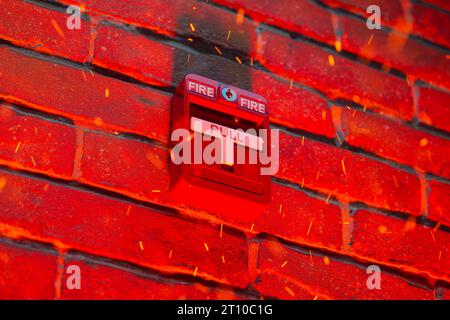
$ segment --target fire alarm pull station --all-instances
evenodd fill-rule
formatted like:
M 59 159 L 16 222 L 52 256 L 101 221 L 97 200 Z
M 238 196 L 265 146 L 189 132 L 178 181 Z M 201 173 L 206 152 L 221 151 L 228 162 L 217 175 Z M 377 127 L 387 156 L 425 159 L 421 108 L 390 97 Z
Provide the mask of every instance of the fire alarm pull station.
M 260 160 L 261 152 L 270 152 L 270 141 L 268 111 L 268 105 L 266 99 L 257 94 L 212 80 L 198 75 L 188 74 L 177 89 L 172 106 L 172 144 L 171 153 L 174 183 L 185 183 L 203 187 L 199 190 L 210 189 L 256 202 L 268 202 L 270 198 L 270 188 L 271 180 L 270 176 L 261 174 L 262 165 Z M 173 139 L 176 129 L 182 129 L 189 134 L 180 152 L 180 140 Z M 262 138 L 260 132 L 266 132 Z M 174 160 L 175 154 L 179 159 Z

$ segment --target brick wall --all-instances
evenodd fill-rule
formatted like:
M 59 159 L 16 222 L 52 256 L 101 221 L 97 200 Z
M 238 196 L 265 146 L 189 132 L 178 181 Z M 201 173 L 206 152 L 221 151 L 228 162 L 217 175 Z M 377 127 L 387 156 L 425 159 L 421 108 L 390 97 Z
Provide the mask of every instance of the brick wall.
M 447 1 L 355 0 L 211 0 L 207 1 L 119 0 L 0 1 L 0 298 L 79 299 L 253 299 L 270 298 L 293 299 L 448 299 L 450 283 L 450 8 Z M 269 99 L 272 126 L 280 129 L 280 169 L 272 183 L 272 200 L 262 213 L 249 221 L 246 210 L 231 216 L 226 194 L 221 205 L 196 200 L 179 203 L 171 194 L 168 149 L 171 97 L 178 82 L 188 73 L 195 73 L 262 94 Z M 81 5 L 83 10 L 81 30 L 66 29 L 66 7 L 71 4 Z M 382 30 L 367 30 L 365 8 L 371 4 L 379 4 L 382 14 Z M 366 267 L 376 263 L 382 270 L 382 290 L 368 290 Z M 66 267 L 78 264 L 82 273 L 82 290 L 68 290 Z

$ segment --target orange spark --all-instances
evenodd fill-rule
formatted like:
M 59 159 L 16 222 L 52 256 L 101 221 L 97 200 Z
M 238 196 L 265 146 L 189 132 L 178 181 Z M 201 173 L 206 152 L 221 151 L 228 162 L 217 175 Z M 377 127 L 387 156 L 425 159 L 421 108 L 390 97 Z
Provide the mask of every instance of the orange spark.
M 195 32 L 196 31 L 195 27 L 191 22 L 189 25 L 192 31 Z
M 205 248 L 207 252 L 209 251 L 209 247 L 208 247 L 207 243 L 204 243 Z
M 436 241 L 433 231 L 430 231 L 431 235 L 433 239 L 433 241 Z
M 231 34 L 231 30 L 229 30 L 227 36 L 227 40 L 226 38 L 227 42 L 230 38 Z
M 328 61 L 331 66 L 334 66 L 335 64 L 334 56 L 330 54 L 329 56 L 328 54 Z
M 222 261 L 225 265 L 225 259 L 223 255 L 222 256 Z
M 304 146 L 305 136 L 302 136 L 301 145 Z
M 195 41 L 192 39 L 194 38 L 189 37 L 186 39 L 191 42 Z
M 302 180 L 301 187 L 302 189 L 304 187 L 304 183 L 305 179 L 303 176 Z
M 419 144 L 421 147 L 425 147 L 428 143 L 428 139 L 426 138 L 422 138 L 419 143 Z
M 195 277 L 196 277 L 198 269 L 198 267 L 195 267 L 195 269 L 193 275 Z
M 282 269 L 288 262 L 287 259 L 281 266 Z
M 81 70 L 84 80 L 85 81 L 87 81 L 86 74 L 85 76 L 84 70 Z
M 250 59 L 250 63 L 252 67 L 254 64 L 254 60 L 252 56 Z
M 187 58 L 187 63 L 189 63 L 190 59 L 190 53 L 188 53 Z
M 288 293 L 290 295 L 293 297 L 295 296 L 294 292 L 289 288 L 286 286 L 285 289 Z
M 293 81 L 293 79 L 291 79 L 290 82 L 289 89 L 292 89 Z
M 14 153 L 17 153 L 20 147 L 21 143 L 20 141 L 19 141 L 15 149 Z
M 325 265 L 329 265 L 330 263 L 330 261 L 328 257 L 326 256 L 324 256 L 323 260 Z
M 345 175 L 347 175 L 347 173 L 344 160 L 342 159 L 341 161 L 342 169 Z
M 3 191 L 4 188 L 7 182 L 7 178 L 3 177 L 0 177 L 0 192 Z
M 221 224 L 220 233 L 220 238 L 222 238 L 223 232 L 223 223 Z
M 131 205 L 129 205 L 127 209 L 126 215 L 128 216 L 130 213 L 131 209 Z
M 238 62 L 239 64 L 243 64 L 242 63 L 241 59 L 237 56 L 235 58 Z
M 371 36 L 370 36 L 368 41 L 368 45 L 370 45 L 373 39 L 374 35 L 375 34 L 371 34 Z
M 110 88 L 106 88 L 105 91 L 105 97 L 108 98 L 109 96 L 109 92 L 110 94 L 109 89 Z
M 336 39 L 335 42 L 335 48 L 337 52 L 341 52 L 342 50 L 342 44 L 340 40 L 338 39 Z
M 239 26 L 240 25 L 243 23 L 244 19 L 245 10 L 243 8 L 239 8 L 236 17 L 236 22 Z
M 142 241 L 139 241 L 139 245 L 142 252 L 144 249 L 144 247 Z
M 162 190 L 158 190 L 154 189 L 156 190 L 152 190 L 152 193 L 160 193 L 161 191 Z
M 34 156 L 30 156 L 32 162 L 34 166 L 35 167 L 36 167 L 36 163 L 33 157 Z
M 221 55 L 222 55 L 222 53 L 220 49 L 216 46 L 214 47 L 217 52 Z
M 52 25 L 57 32 L 61 37 L 64 37 L 64 34 L 60 27 L 56 21 L 57 20 L 51 19 L 51 21 Z
M 173 250 L 170 250 L 169 255 L 169 259 L 171 259 L 172 258 Z
M 251 227 L 250 231 L 253 232 L 254 224 L 254 222 Z
M 384 234 L 388 233 L 387 232 L 387 227 L 383 225 L 379 226 L 378 229 L 379 233 Z
M 282 208 L 282 204 L 280 204 L 279 209 L 279 214 L 281 214 Z
M 311 220 L 311 221 L 308 228 L 307 233 L 307 237 L 309 235 L 313 222 L 313 220 Z
M 326 204 L 328 204 L 329 201 L 331 196 L 331 192 L 330 192 L 327 197 L 326 202 L 325 200 Z

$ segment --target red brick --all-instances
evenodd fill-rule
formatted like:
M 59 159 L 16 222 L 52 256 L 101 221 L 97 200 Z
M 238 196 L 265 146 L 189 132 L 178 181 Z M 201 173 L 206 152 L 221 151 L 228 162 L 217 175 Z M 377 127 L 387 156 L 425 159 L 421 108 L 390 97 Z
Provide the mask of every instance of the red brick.
M 158 279 L 153 276 L 132 273 L 130 270 L 123 270 L 116 267 L 111 267 L 94 263 L 94 262 L 68 258 L 65 261 L 65 271 L 71 264 L 80 267 L 81 281 L 81 290 L 68 289 L 66 284 L 69 274 L 65 273 L 62 282 L 61 299 L 78 300 L 76 299 L 89 300 L 164 300 L 168 299 L 173 300 L 188 300 L 224 299 L 228 300 L 241 298 L 232 291 L 223 289 L 207 287 L 199 283 L 192 283 L 169 281 L 162 279 Z
M 16 45 L 28 48 L 51 55 L 55 55 L 81 62 L 86 60 L 89 52 L 90 32 L 90 24 L 82 19 L 80 29 L 69 30 L 66 25 L 66 21 L 69 15 L 64 13 L 50 10 L 19 0 L 11 0 L 7 1 L 3 1 L 0 7 L 0 15 L 2 18 L 0 22 L 0 38 L 11 42 Z
M 428 218 L 434 221 L 438 221 L 447 225 L 450 226 L 450 210 L 449 212 L 450 204 L 450 184 L 438 182 L 439 181 L 430 180 L 428 183 L 429 188 L 428 199 Z
M 337 148 L 324 143 L 317 142 L 306 139 L 290 136 L 280 132 L 280 168 L 277 176 L 295 183 L 321 192 L 335 196 L 342 200 L 349 201 L 363 202 L 369 205 L 390 210 L 408 212 L 416 215 L 420 214 L 420 185 L 418 177 L 406 172 L 385 164 L 343 149 Z
M 9 166 L 17 168 L 25 168 L 28 170 L 45 173 L 51 176 L 56 176 L 68 179 L 72 177 L 75 152 L 75 144 L 76 140 L 75 133 L 75 129 L 72 127 L 41 119 L 36 117 L 19 114 L 5 105 L 0 104 L 0 163 Z
M 168 171 L 167 164 L 169 153 L 160 147 L 156 147 L 150 144 L 133 140 L 106 135 L 91 133 L 85 133 L 84 137 L 83 154 L 81 162 L 82 181 L 105 188 L 116 191 L 121 191 L 139 198 L 153 198 L 158 197 L 157 193 L 168 191 L 170 177 Z
M 450 95 L 441 91 L 436 90 L 429 88 L 419 88 L 419 118 L 422 123 L 450 132 Z
M 450 154 L 450 141 L 428 133 L 405 126 L 399 120 L 389 119 L 377 115 L 336 107 L 333 112 L 339 117 L 338 124 L 342 129 L 345 139 L 350 145 L 361 148 L 377 155 L 418 169 L 422 171 L 449 178 L 450 176 L 450 159 L 444 155 Z
M 83 4 L 87 9 L 95 14 L 99 13 L 107 15 L 122 22 L 135 25 L 149 29 L 155 32 L 171 36 L 175 34 L 188 38 L 189 36 L 198 37 L 224 47 L 240 50 L 246 52 L 250 44 L 256 38 L 255 26 L 251 21 L 244 19 L 241 25 L 236 23 L 236 15 L 226 10 L 221 9 L 200 1 L 190 0 L 172 0 L 169 5 L 165 0 L 144 0 L 134 1 L 132 5 L 119 0 L 62 0 L 62 2 Z M 228 31 L 231 31 L 231 35 L 227 40 Z M 195 31 L 191 29 L 190 24 L 193 24 Z
M 235 10 L 244 9 L 245 14 L 251 17 L 253 20 L 276 26 L 280 28 L 299 33 L 330 44 L 334 44 L 335 37 L 332 22 L 332 16 L 330 12 L 309 1 L 287 0 L 279 1 L 275 2 L 267 0 L 260 1 L 242 0 L 213 0 L 217 3 L 228 7 Z
M 337 251 L 341 249 L 342 237 L 342 225 L 340 208 L 330 203 L 326 204 L 323 200 L 314 198 L 302 192 L 290 187 L 282 186 L 276 183 L 272 183 L 272 200 L 268 206 L 260 216 L 255 220 L 253 230 L 256 232 L 263 232 L 274 235 L 299 243 L 305 243 L 319 247 L 325 247 Z
M 195 73 L 262 94 L 270 101 L 271 117 L 273 122 L 295 128 L 300 128 L 318 134 L 334 137 L 334 130 L 329 111 L 326 107 L 326 101 L 319 96 L 289 83 L 279 81 L 267 73 L 232 62 L 227 59 L 191 53 L 150 40 L 142 36 L 133 34 L 124 30 L 102 25 L 99 29 L 94 63 L 105 68 L 109 68 L 150 84 L 165 86 L 177 86 L 186 74 Z M 126 48 L 120 45 L 123 41 L 127 42 Z
M 91 193 L 6 173 L 1 173 L 5 183 L 0 199 L 0 226 L 16 236 L 21 236 L 38 240 L 110 258 L 129 262 L 166 273 L 179 273 L 193 276 L 196 268 L 198 277 L 242 287 L 247 286 L 247 247 L 245 239 L 237 235 L 231 235 L 224 230 L 220 239 L 218 229 L 204 224 L 191 222 L 150 209 Z M 207 252 L 205 242 L 209 248 Z M 222 257 L 226 260 L 223 264 Z
M 420 288 L 412 285 L 405 280 L 382 270 L 381 277 L 381 289 L 368 290 L 366 282 L 369 276 L 366 272 L 366 266 L 357 266 L 351 263 L 345 263 L 332 257 L 327 257 L 310 252 L 298 252 L 287 248 L 279 243 L 271 241 L 262 241 L 260 248 L 260 256 L 258 268 L 261 273 L 261 282 L 257 284 L 257 288 L 264 287 L 264 293 L 281 298 L 288 298 L 286 292 L 290 295 L 295 294 L 290 298 L 297 299 L 362 299 L 366 300 L 379 299 L 434 299 L 433 291 Z M 278 278 L 297 285 L 293 286 L 276 280 Z M 304 290 L 310 295 L 305 295 Z
M 412 103 L 410 91 L 406 82 L 393 76 L 339 56 L 334 56 L 334 66 L 330 65 L 328 52 L 322 49 L 303 42 L 294 40 L 265 30 L 260 37 L 260 45 L 258 49 L 258 59 L 263 65 L 272 71 L 290 79 L 305 83 L 324 92 L 332 98 L 342 98 L 355 101 L 370 108 L 410 119 L 412 115 Z
M 448 232 L 440 231 L 433 231 L 433 229 L 420 225 L 416 225 L 411 231 L 411 224 L 399 219 L 385 216 L 367 211 L 363 210 L 355 213 L 353 217 L 354 221 L 354 225 L 352 249 L 358 256 L 366 258 L 395 267 L 435 278 L 439 278 L 449 280 L 449 272 L 450 256 L 449 247 L 450 236 Z
M 409 37 L 403 34 L 367 29 L 366 24 L 362 21 L 342 15 L 341 19 L 343 28 L 342 43 L 342 48 L 370 60 L 372 60 L 382 63 L 387 66 L 396 68 L 402 71 L 412 78 L 416 78 L 424 80 L 446 88 L 450 88 L 450 82 L 447 75 L 450 73 L 450 60 L 446 58 L 446 52 Z
M 165 142 L 168 138 L 171 96 L 156 90 L 145 89 L 136 85 L 117 80 L 84 70 L 69 66 L 36 59 L 4 47 L 0 49 L 0 97 L 6 100 L 19 103 L 42 111 L 67 117 L 80 124 L 91 127 L 135 133 Z M 105 96 L 108 88 L 109 98 Z
M 330 111 L 327 107 L 327 101 L 319 95 L 314 93 L 309 90 L 298 87 L 294 85 L 290 86 L 285 83 L 276 80 L 268 74 L 252 70 L 251 73 L 252 76 L 251 81 L 252 90 L 260 93 L 266 97 L 269 103 L 271 122 L 292 128 L 298 128 L 313 133 L 330 137 L 335 137 L 335 132 Z
M 42 300 L 53 299 L 55 295 L 55 283 L 57 275 L 57 261 L 56 257 L 46 253 L 24 248 L 18 247 L 4 243 L 0 243 L 0 300 L 18 300 L 37 299 Z
M 371 0 L 321 0 L 332 7 L 344 9 L 359 15 L 365 18 L 369 16 L 366 12 L 366 8 L 370 5 L 378 5 L 381 10 L 381 20 L 383 24 L 403 33 L 407 34 L 412 33 L 444 46 L 450 47 L 449 26 L 449 14 L 436 10 L 428 6 L 416 2 L 409 4 L 400 0 L 379 0 L 375 1 Z M 410 20 L 406 17 L 411 16 Z

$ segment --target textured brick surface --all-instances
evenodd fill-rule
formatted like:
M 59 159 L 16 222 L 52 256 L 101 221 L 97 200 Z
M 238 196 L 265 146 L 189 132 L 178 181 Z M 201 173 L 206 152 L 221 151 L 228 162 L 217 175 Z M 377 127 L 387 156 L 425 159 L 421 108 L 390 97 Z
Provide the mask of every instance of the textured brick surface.
M 362 210 L 355 213 L 353 217 L 354 221 L 354 231 L 353 236 L 352 249 L 356 254 L 393 265 L 398 265 L 406 269 L 416 269 L 421 271 L 434 277 L 445 276 L 448 280 L 449 274 L 448 266 L 450 262 L 449 246 L 447 245 L 449 240 L 449 233 L 418 225 L 413 228 L 410 226 L 406 227 L 406 221 L 398 219 L 375 214 L 369 211 Z
M 383 270 L 381 274 L 381 289 L 368 290 L 366 283 L 368 276 L 365 267 L 348 264 L 327 256 L 323 256 L 307 252 L 296 252 L 276 242 L 264 241 L 260 248 L 259 270 L 261 279 L 257 286 L 263 288 L 267 295 L 280 298 L 303 299 L 421 299 L 434 299 L 433 291 L 417 287 L 398 277 L 394 276 Z
M 341 21 L 343 30 L 342 41 L 342 48 L 370 60 L 375 60 L 389 67 L 393 67 L 406 73 L 409 77 L 421 79 L 450 89 L 450 83 L 447 75 L 450 73 L 450 60 L 446 58 L 448 52 L 428 45 L 400 33 L 392 33 L 375 30 L 369 30 L 364 22 L 350 17 L 342 16 Z
M 247 258 L 245 241 L 237 236 L 223 232 L 221 239 L 217 228 L 185 221 L 178 218 L 161 214 L 156 211 L 69 188 L 2 172 L 1 177 L 6 182 L 0 200 L 2 209 L 0 216 L 3 228 L 17 236 L 30 237 L 53 242 L 58 241 L 67 247 L 131 262 L 166 272 L 193 275 L 197 267 L 196 276 L 245 287 L 247 283 L 247 276 L 246 272 Z M 45 203 L 45 210 L 40 206 Z M 222 255 L 225 260 L 223 264 Z
M 450 95 L 444 92 L 436 90 L 429 88 L 420 88 L 419 91 L 420 96 L 419 101 L 419 118 L 422 123 L 447 131 L 450 131 Z
M 64 116 L 89 126 L 98 127 L 141 134 L 162 141 L 167 141 L 169 129 L 169 112 L 171 96 L 155 90 L 149 90 L 127 83 L 81 69 L 36 59 L 7 48 L 0 48 L 0 67 L 2 75 L 0 79 L 0 97 L 11 101 L 24 103 L 42 111 Z
M 272 71 L 294 79 L 326 92 L 331 98 L 343 98 L 351 101 L 355 100 L 368 107 L 385 112 L 395 114 L 408 119 L 412 116 L 412 103 L 409 89 L 407 83 L 395 77 L 367 67 L 361 64 L 336 56 L 324 50 L 301 41 L 297 41 L 265 30 L 261 35 L 258 45 L 258 60 L 266 67 Z M 329 55 L 333 56 L 331 64 Z
M 57 258 L 49 254 L 14 246 L 6 243 L 0 242 L 0 299 L 4 300 L 43 299 L 53 299 L 55 295 L 55 282 L 57 270 Z
M 309 1 L 285 0 L 275 2 L 268 0 L 257 1 L 245 0 L 213 0 L 217 3 L 235 10 L 242 10 L 256 21 L 258 21 L 305 35 L 329 43 L 334 43 L 335 37 L 332 22 L 332 16 L 328 11 Z
M 79 266 L 81 275 L 81 290 L 73 289 L 69 290 L 66 284 L 69 274 L 65 273 L 62 279 L 61 299 L 75 300 L 79 299 L 84 300 L 88 299 L 103 300 L 146 300 L 159 299 L 164 300 L 168 299 L 181 300 L 190 299 L 200 300 L 207 299 L 240 299 L 234 292 L 230 290 L 211 288 L 195 283 L 191 284 L 173 281 L 166 281 L 157 279 L 148 275 L 140 275 L 134 274 L 129 271 L 98 264 L 88 261 L 79 260 L 69 257 L 65 259 L 65 269 L 70 266 Z
M 358 111 L 352 111 L 345 108 L 337 108 L 333 111 L 340 119 L 340 124 L 345 139 L 350 145 L 361 148 L 385 158 L 437 175 L 448 178 L 450 177 L 450 164 L 449 160 L 445 155 L 450 153 L 450 141 L 446 139 L 407 127 L 397 120 L 391 120 L 375 115 Z
M 235 15 L 229 11 L 220 9 L 196 0 L 171 0 L 169 6 L 166 0 L 143 0 L 133 1 L 132 5 L 120 0 L 91 0 L 87 1 L 71 0 L 60 1 L 69 4 L 74 3 L 83 4 L 87 10 L 111 16 L 128 24 L 133 24 L 160 33 L 167 35 L 171 35 L 175 34 L 187 37 L 199 38 L 226 47 L 239 50 L 246 51 L 248 43 L 252 41 L 256 35 L 254 24 L 248 20 L 243 20 L 241 24 L 237 24 Z M 228 37 L 229 30 L 232 34 Z
M 8 1 L 2 1 L 0 8 L 0 15 L 2 18 L 0 22 L 0 38 L 13 43 L 18 46 L 22 46 L 45 53 L 59 56 L 80 62 L 85 61 L 88 56 L 90 39 L 90 24 L 84 20 L 81 20 L 81 29 L 69 30 L 66 26 L 66 20 L 68 16 L 64 13 L 50 10 L 18 0 L 10 0 Z
M 54 175 L 65 178 L 70 178 L 72 175 L 75 152 L 75 128 L 31 116 L 19 114 L 8 106 L 0 103 L 0 163 L 11 166 L 25 168 L 34 171 L 45 172 L 49 175 Z
M 365 157 L 326 144 L 304 139 L 294 137 L 284 134 L 280 134 L 280 169 L 278 176 L 294 182 L 319 191 L 336 196 L 344 200 L 363 202 L 371 205 L 396 211 L 405 211 L 415 215 L 419 214 L 420 204 L 420 185 L 417 176 Z
M 428 184 L 429 184 L 428 212 L 428 218 L 432 220 L 441 222 L 449 226 L 450 226 L 450 212 L 449 208 L 450 204 L 450 184 L 431 180 Z
M 366 8 L 370 5 L 378 5 L 381 10 L 381 19 L 383 24 L 394 29 L 406 34 L 412 33 L 431 41 L 448 47 L 450 46 L 449 37 L 449 14 L 418 3 L 403 2 L 400 0 L 335 0 L 320 0 L 333 7 L 347 10 L 363 17 L 369 16 L 366 12 Z
M 155 0 L 88 0 L 24 1 L 0 1 L 0 287 L 0 298 L 86 299 L 448 299 L 449 273 L 449 114 L 449 8 L 446 1 L 434 0 L 412 1 L 299 0 L 263 1 L 235 0 Z M 171 102 L 176 87 L 189 72 L 261 94 L 268 99 L 271 126 L 280 130 L 280 169 L 272 179 L 270 203 L 260 203 L 212 188 L 177 184 L 177 173 L 169 158 Z M 383 30 L 367 30 L 365 9 L 370 4 L 381 5 Z M 68 290 L 65 284 L 68 276 L 63 269 L 71 264 L 79 265 L 82 272 L 82 290 Z M 382 290 L 367 290 L 366 266 L 374 263 L 382 269 Z M 80 30 L 68 30 L 66 5 L 79 5 L 83 13 Z

